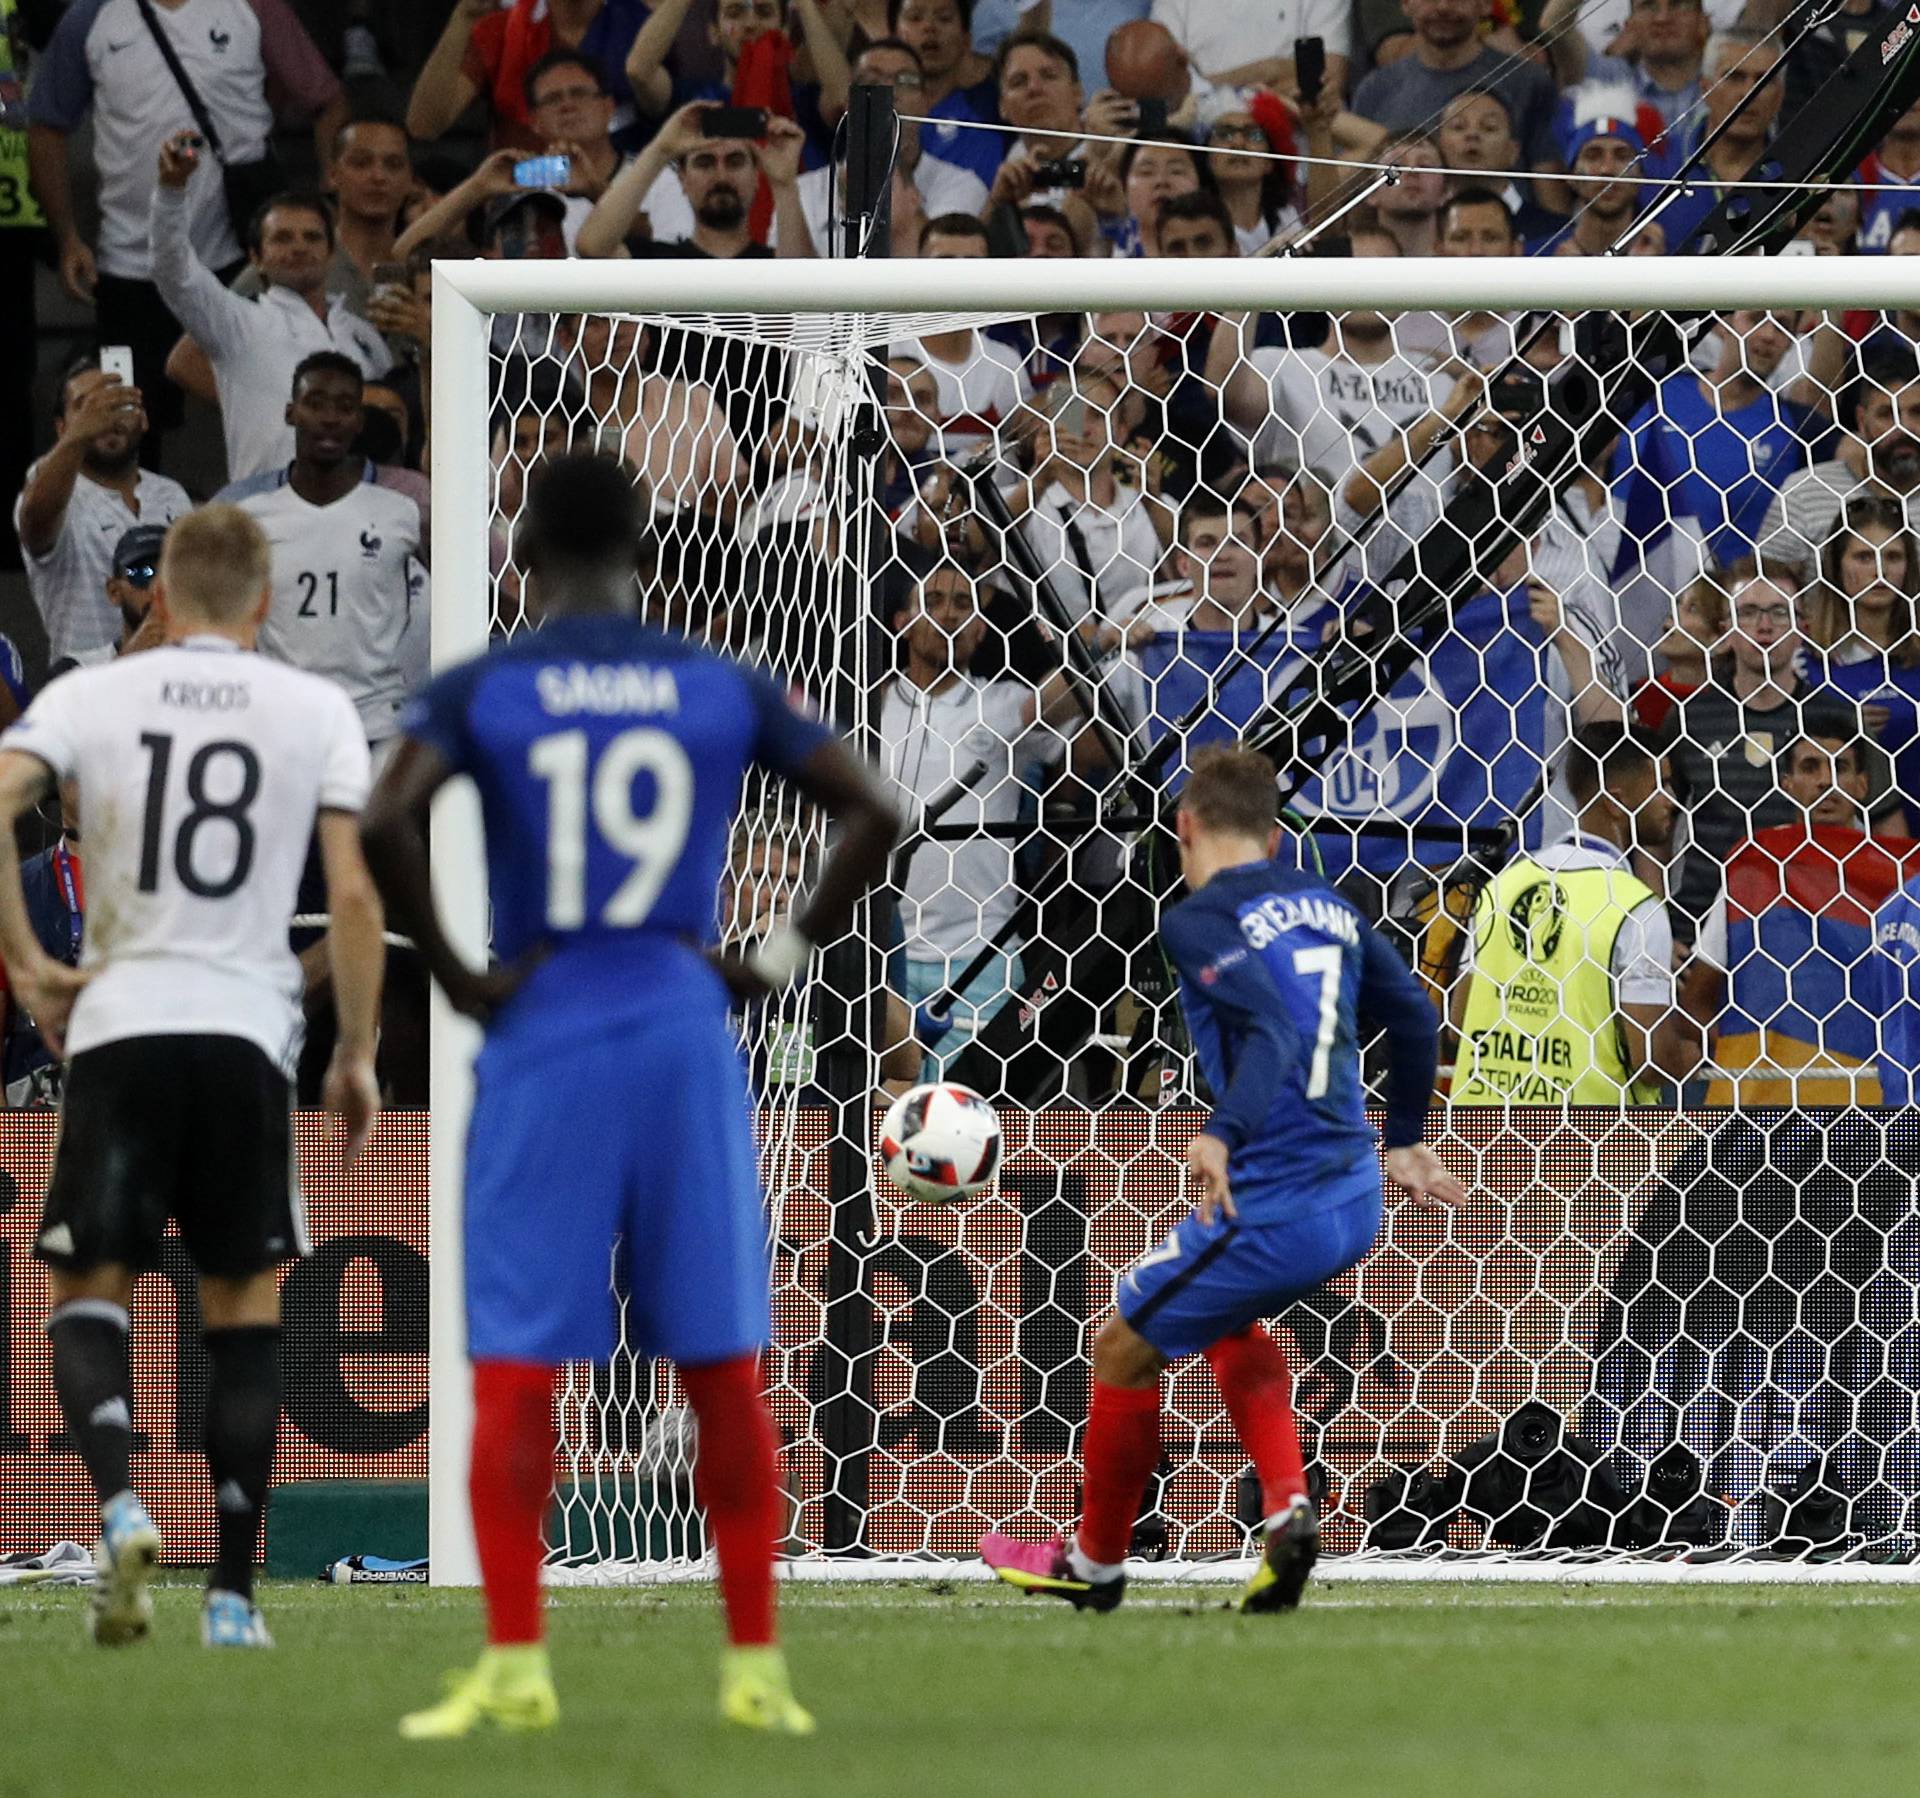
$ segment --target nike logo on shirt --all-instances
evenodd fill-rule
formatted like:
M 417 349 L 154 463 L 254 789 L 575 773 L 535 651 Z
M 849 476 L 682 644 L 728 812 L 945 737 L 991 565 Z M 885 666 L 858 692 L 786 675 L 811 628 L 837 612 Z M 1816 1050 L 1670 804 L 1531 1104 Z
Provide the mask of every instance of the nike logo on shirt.
M 107 48 L 110 53 L 117 53 L 131 46 L 136 40 L 128 40 L 122 43 L 107 42 Z

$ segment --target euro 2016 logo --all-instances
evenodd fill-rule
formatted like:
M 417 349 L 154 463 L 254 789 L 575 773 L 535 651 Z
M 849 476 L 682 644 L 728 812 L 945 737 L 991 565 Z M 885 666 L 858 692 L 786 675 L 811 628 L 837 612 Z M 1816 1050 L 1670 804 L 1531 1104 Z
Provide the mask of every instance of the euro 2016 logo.
M 1558 948 L 1565 925 L 1565 896 L 1556 881 L 1542 881 L 1526 888 L 1515 898 L 1507 914 L 1508 930 L 1513 949 L 1529 962 L 1538 965 L 1550 961 Z

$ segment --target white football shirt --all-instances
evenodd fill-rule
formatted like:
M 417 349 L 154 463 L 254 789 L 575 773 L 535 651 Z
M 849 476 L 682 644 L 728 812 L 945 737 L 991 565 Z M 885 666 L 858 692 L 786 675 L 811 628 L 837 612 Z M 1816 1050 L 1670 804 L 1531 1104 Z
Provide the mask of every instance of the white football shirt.
M 1256 460 L 1281 459 L 1315 470 L 1332 485 L 1342 483 L 1356 466 L 1445 403 L 1454 386 L 1451 378 L 1399 353 L 1371 365 L 1318 349 L 1299 351 L 1265 348 L 1253 350 L 1248 361 L 1268 385 L 1272 415 L 1255 439 Z
M 272 550 L 273 600 L 259 639 L 262 653 L 338 682 L 357 707 L 369 742 L 378 743 L 395 734 L 397 715 L 407 693 L 402 656 L 411 610 L 411 574 L 422 553 L 419 507 L 412 498 L 364 478 L 340 500 L 319 507 L 300 497 L 281 469 L 232 486 L 218 497 L 250 513 L 266 534 Z
M 210 635 L 72 672 L 45 688 L 0 744 L 32 755 L 76 786 L 85 850 L 86 913 L 81 967 L 97 973 L 76 1002 L 67 1038 L 70 1056 L 128 1037 L 182 1034 L 236 1036 L 255 1043 L 290 1076 L 302 1033 L 301 975 L 287 936 L 318 811 L 359 811 L 369 790 L 369 753 L 354 709 L 338 686 Z

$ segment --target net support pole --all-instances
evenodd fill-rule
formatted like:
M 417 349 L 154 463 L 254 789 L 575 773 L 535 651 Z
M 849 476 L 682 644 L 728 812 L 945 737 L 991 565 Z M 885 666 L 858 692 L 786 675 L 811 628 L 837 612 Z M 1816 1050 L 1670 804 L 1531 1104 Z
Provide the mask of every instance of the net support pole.
M 472 1430 L 471 1380 L 466 1352 L 461 1231 L 465 1136 L 472 1095 L 472 1057 L 478 1045 L 478 1029 L 453 1011 L 436 984 L 431 991 L 429 1275 L 429 1544 L 431 1579 L 437 1585 L 477 1585 L 479 1568 L 466 1489 Z M 436 671 L 483 652 L 489 638 L 489 316 L 458 292 L 443 264 L 435 266 L 432 293 L 432 413 L 437 443 L 464 446 L 467 452 L 436 459 L 430 647 Z M 486 956 L 486 894 L 482 830 L 477 799 L 467 782 L 454 782 L 437 796 L 430 824 L 436 893 L 450 941 L 470 963 L 483 964 Z
M 868 1156 L 874 1071 L 871 1056 L 881 977 L 870 900 L 859 906 L 854 927 L 825 957 L 820 1023 L 820 1079 L 833 1112 L 827 1171 L 831 1219 L 825 1278 L 821 1437 L 826 1459 L 820 1545 L 829 1554 L 858 1555 L 869 1550 L 864 1531 L 869 1508 L 869 1460 L 876 1428 L 873 1393 L 875 1320 L 863 1277 L 874 1226 Z M 891 87 L 862 84 L 851 91 L 848 120 L 845 243 L 865 257 L 885 257 L 890 251 L 890 187 L 896 131 Z M 872 738 L 865 683 L 856 681 L 834 698 L 836 712 L 860 741 Z M 856 578 L 842 582 L 843 626 L 850 643 L 868 628 L 867 581 Z M 861 448 L 869 434 L 857 427 L 845 470 L 857 519 L 871 485 L 871 465 Z

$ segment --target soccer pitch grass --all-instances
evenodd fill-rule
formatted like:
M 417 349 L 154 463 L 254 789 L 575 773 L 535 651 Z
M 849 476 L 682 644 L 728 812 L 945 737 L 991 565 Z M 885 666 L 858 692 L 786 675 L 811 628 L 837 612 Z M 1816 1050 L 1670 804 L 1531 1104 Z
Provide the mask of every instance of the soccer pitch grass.
M 550 1735 L 415 1745 L 396 1738 L 395 1719 L 437 1695 L 440 1671 L 470 1661 L 481 1634 L 474 1594 L 269 1584 L 261 1595 L 280 1645 L 274 1652 L 209 1654 L 197 1645 L 197 1586 L 162 1586 L 154 1639 L 115 1653 L 84 1642 L 81 1592 L 0 1591 L 0 1798 L 103 1793 L 413 1798 L 414 1794 L 760 1798 L 1183 1794 L 1581 1794 L 1899 1793 L 1920 1790 L 1920 1726 L 1914 1686 L 1920 1589 L 1640 1588 L 1320 1585 L 1297 1614 L 1247 1618 L 1224 1611 L 1225 1590 L 1144 1591 L 1104 1618 L 986 1587 L 786 1587 L 783 1597 L 795 1687 L 821 1723 L 812 1741 L 771 1741 L 726 1729 L 713 1715 L 719 1628 L 707 1588 L 557 1593 L 552 1631 L 562 1722 Z

